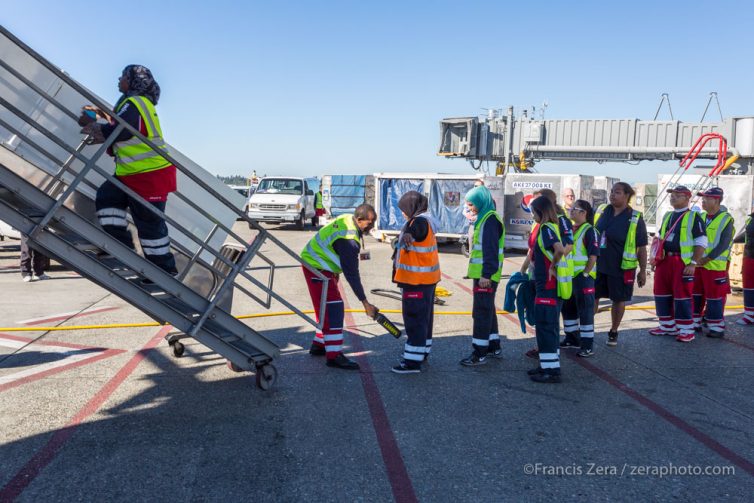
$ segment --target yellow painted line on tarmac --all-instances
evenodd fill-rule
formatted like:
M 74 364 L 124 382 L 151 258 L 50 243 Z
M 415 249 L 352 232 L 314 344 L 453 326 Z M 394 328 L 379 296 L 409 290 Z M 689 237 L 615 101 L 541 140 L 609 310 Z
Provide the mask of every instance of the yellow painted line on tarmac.
M 0 332 L 74 331 L 77 330 L 99 330 L 131 328 L 156 327 L 170 325 L 154 322 L 149 322 L 145 323 L 125 323 L 94 325 L 83 325 L 48 327 L 0 327 Z M 295 315 L 294 311 L 280 311 L 278 312 L 249 314 L 237 316 L 236 319 L 248 319 Z M 461 316 L 467 316 L 473 313 L 470 311 L 434 311 L 438 315 Z M 625 310 L 654 310 L 654 305 L 649 306 L 626 306 Z M 403 310 L 395 309 L 384 309 L 379 312 L 391 314 L 400 314 Z M 743 309 L 744 305 L 734 305 L 730 306 L 726 306 L 726 310 L 736 310 Z M 364 313 L 364 309 L 347 309 L 344 311 L 352 313 Z M 516 311 L 511 312 L 500 310 L 496 314 L 516 314 Z M 303 310 L 303 314 L 313 314 L 314 310 Z M 601 309 L 600 312 L 608 311 L 609 309 Z

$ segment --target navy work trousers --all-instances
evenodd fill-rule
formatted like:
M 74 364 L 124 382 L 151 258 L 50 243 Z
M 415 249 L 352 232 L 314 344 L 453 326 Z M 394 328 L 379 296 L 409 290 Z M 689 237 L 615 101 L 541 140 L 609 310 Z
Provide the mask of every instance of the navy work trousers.
M 404 347 L 403 359 L 409 367 L 419 367 L 431 350 L 432 344 L 433 321 L 434 313 L 434 304 L 436 285 L 404 285 L 402 292 L 402 306 L 404 325 L 407 337 Z
M 168 235 L 168 228 L 164 219 L 148 210 L 142 203 L 133 199 L 109 181 L 105 181 L 98 189 L 95 202 L 98 219 L 104 230 L 130 248 L 135 249 L 132 236 L 128 229 L 127 215 L 126 210 L 130 209 L 133 220 L 145 258 L 169 273 L 177 273 L 174 257 L 170 250 L 170 239 Z M 150 202 L 152 206 L 164 213 L 166 202 Z

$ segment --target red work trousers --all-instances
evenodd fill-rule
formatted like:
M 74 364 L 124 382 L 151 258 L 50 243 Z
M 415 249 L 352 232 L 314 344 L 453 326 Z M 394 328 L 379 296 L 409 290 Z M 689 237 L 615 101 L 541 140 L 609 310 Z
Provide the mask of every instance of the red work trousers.
M 324 346 L 327 360 L 335 359 L 342 350 L 343 340 L 344 310 L 344 304 L 338 288 L 338 276 L 328 271 L 319 271 L 330 280 L 327 284 L 326 305 L 322 330 L 315 333 L 313 344 L 317 346 Z M 302 266 L 312 302 L 317 322 L 321 321 L 320 303 L 324 282 L 306 268 Z

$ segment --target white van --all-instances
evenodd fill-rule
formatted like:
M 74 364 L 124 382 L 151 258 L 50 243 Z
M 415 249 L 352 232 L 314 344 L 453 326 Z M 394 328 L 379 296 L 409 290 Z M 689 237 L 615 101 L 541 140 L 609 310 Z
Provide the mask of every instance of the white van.
M 272 176 L 262 178 L 253 194 L 249 197 L 248 212 L 249 218 L 257 222 L 280 223 L 286 222 L 295 223 L 298 229 L 303 230 L 307 221 L 311 221 L 315 215 L 314 204 L 314 193 L 308 186 L 305 178 L 295 177 L 276 177 Z
M 4 240 L 6 238 L 17 239 L 21 239 L 20 233 L 16 229 L 12 227 L 8 224 L 0 220 L 0 240 Z

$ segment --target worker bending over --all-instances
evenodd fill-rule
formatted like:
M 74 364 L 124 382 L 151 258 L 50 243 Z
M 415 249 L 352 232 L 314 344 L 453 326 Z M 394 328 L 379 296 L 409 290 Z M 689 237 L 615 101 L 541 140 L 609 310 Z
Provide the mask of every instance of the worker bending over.
M 373 319 L 378 311 L 376 307 L 368 302 L 361 282 L 358 263 L 364 233 L 369 232 L 375 224 L 376 212 L 371 205 L 363 204 L 356 208 L 354 214 L 343 214 L 318 231 L 301 252 L 301 259 L 307 264 L 302 267 L 318 323 L 324 315 L 322 331 L 316 332 L 309 353 L 315 356 L 326 355 L 326 366 L 354 370 L 359 368 L 359 364 L 345 357 L 342 352 L 344 316 L 344 304 L 338 288 L 339 274 L 343 273 L 357 298 L 361 301 L 368 316 Z M 320 301 L 325 282 L 312 271 L 316 270 L 329 279 L 327 283 L 325 313 L 320 313 Z

